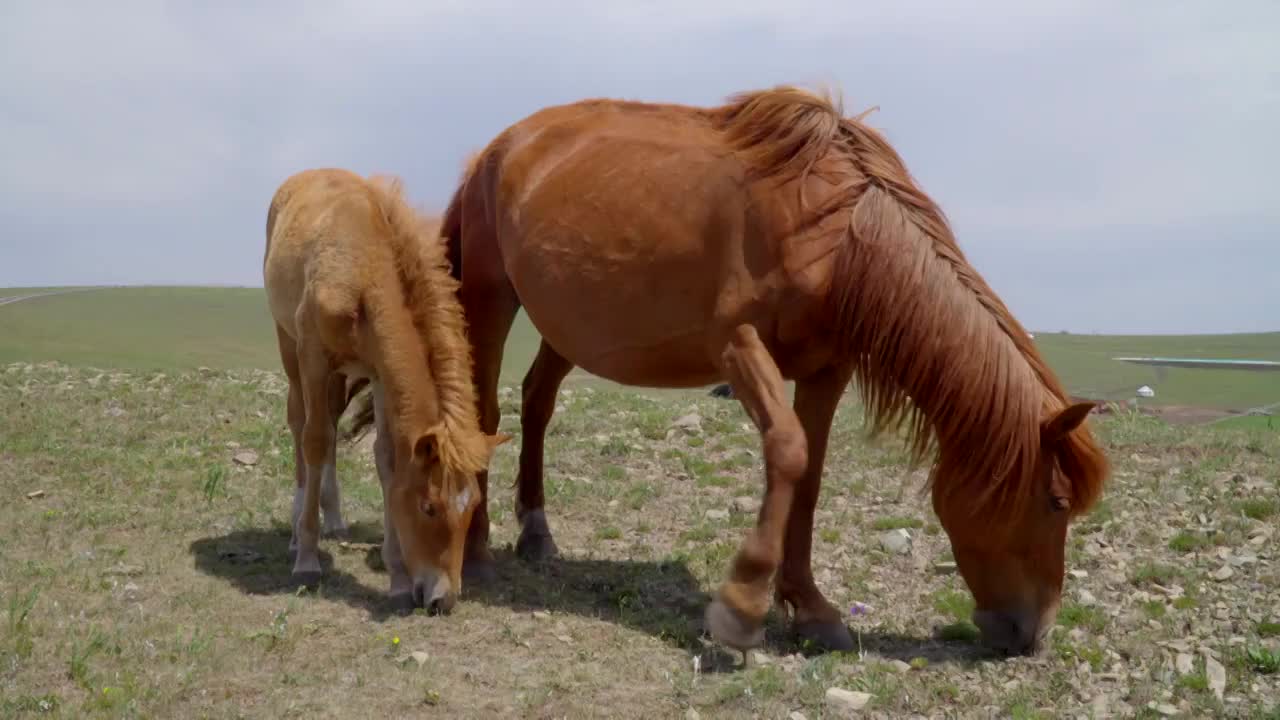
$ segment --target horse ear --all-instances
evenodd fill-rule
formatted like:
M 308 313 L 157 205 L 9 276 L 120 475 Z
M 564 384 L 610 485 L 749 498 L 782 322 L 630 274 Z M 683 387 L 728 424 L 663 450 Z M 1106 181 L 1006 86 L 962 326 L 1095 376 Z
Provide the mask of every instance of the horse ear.
M 1045 445 L 1053 445 L 1057 443 L 1083 423 L 1089 414 L 1094 408 L 1094 404 L 1085 402 L 1071 405 L 1061 411 L 1042 425 L 1041 437 Z
M 438 434 L 436 428 L 432 428 L 425 431 L 415 442 L 413 448 L 413 458 L 416 463 L 421 466 L 426 466 L 438 459 L 439 452 L 438 441 Z

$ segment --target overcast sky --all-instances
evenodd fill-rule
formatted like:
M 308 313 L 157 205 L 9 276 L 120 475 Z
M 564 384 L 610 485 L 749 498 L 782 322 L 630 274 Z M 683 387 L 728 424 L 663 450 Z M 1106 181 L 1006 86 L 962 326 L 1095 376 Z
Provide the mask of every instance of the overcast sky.
M 965 252 L 1025 324 L 1035 329 L 1112 332 L 1208 332 L 1280 330 L 1280 3 L 1275 0 L 1075 2 L 1008 0 L 869 3 L 761 0 L 552 1 L 152 2 L 39 2 L 4 2 L 0 28 L 0 286 L 72 284 L 260 284 L 265 212 L 272 192 L 288 174 L 315 165 L 400 174 L 414 200 L 438 211 L 446 203 L 465 156 L 506 126 L 540 107 L 597 95 L 712 105 L 736 91 L 784 83 L 838 87 L 850 113 L 878 104 L 869 121 L 886 132 L 918 179 L 951 217 Z

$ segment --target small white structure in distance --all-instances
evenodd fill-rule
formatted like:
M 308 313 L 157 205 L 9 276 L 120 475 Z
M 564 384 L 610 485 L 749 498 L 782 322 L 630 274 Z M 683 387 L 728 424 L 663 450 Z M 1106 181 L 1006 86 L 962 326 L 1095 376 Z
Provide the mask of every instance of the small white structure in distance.
M 1155 396 L 1155 393 L 1153 389 L 1146 385 L 1143 385 L 1137 389 L 1136 394 L 1141 397 L 1150 398 Z

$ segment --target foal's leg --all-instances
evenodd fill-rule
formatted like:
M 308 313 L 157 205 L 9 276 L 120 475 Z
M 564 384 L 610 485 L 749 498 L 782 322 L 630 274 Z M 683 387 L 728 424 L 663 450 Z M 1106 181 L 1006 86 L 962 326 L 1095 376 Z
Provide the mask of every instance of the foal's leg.
M 393 605 L 406 609 L 413 608 L 412 584 L 403 561 L 403 555 L 397 532 L 392 520 L 389 506 L 390 490 L 394 468 L 394 447 L 385 408 L 385 396 L 381 384 L 376 381 L 370 384 L 374 403 L 375 427 L 374 459 L 383 495 L 384 517 L 384 535 L 381 550 L 381 555 L 390 580 L 389 592 Z
M 574 366 L 543 341 L 522 385 L 521 428 L 522 441 L 517 480 L 516 516 L 522 527 L 516 547 L 519 556 L 532 561 L 544 561 L 558 552 L 546 519 L 544 508 L 543 462 L 545 433 L 554 412 L 556 396 L 563 380 Z
M 295 490 L 291 513 L 291 536 L 287 552 L 292 556 L 296 553 L 298 544 L 297 530 L 298 520 L 302 507 L 302 500 L 306 474 L 306 465 L 303 453 L 302 435 L 306 417 L 302 394 L 300 373 L 298 363 L 296 342 L 277 324 L 276 331 L 282 362 L 289 385 L 287 404 L 287 419 L 293 440 L 295 468 Z
M 796 383 L 795 410 L 806 434 L 808 464 L 796 486 L 795 495 L 786 528 L 782 562 L 776 577 L 776 596 L 785 614 L 788 606 L 794 609 L 793 628 L 799 637 L 831 650 L 848 651 L 854 649 L 853 640 L 838 610 L 821 594 L 814 581 L 811 568 L 811 551 L 814 513 L 819 494 L 830 428 L 835 411 L 851 378 L 851 367 L 826 370 Z
M 488 435 L 496 433 L 500 418 L 497 390 L 505 343 L 519 306 L 514 290 L 505 278 L 497 279 L 469 274 L 458 294 L 468 323 L 468 338 L 473 350 L 475 384 L 481 429 Z M 476 473 L 481 497 L 472 517 L 465 543 L 463 575 L 466 582 L 484 582 L 494 577 L 493 556 L 489 548 L 488 469 Z
M 295 529 L 298 545 L 293 572 L 294 582 L 311 587 L 318 583 L 321 575 L 318 548 L 320 530 L 319 501 L 325 463 L 332 456 L 336 433 L 330 421 L 328 399 L 329 363 L 322 348 L 304 337 L 298 344 L 298 358 L 305 415 L 302 437 L 303 456 L 306 464 L 305 482 L 303 487 L 301 507 Z
M 344 538 L 348 535 L 348 528 L 341 511 L 341 498 L 336 472 L 336 454 L 337 442 L 331 444 L 328 456 L 323 468 L 320 496 L 320 503 L 323 513 L 322 535 Z M 328 390 L 328 404 L 330 423 L 336 436 L 337 426 L 346 405 L 346 379 L 341 373 L 335 373 L 330 376 Z
M 737 649 L 756 647 L 764 641 L 762 623 L 770 602 L 768 586 L 782 555 L 783 533 L 791 509 L 795 485 L 805 471 L 807 463 L 806 438 L 799 419 L 787 403 L 783 377 L 752 326 L 738 326 L 730 344 L 722 356 L 724 371 L 734 392 L 761 433 L 765 463 L 766 489 L 756 527 L 750 532 L 734 558 L 729 577 L 722 585 L 706 612 L 707 626 L 715 639 Z

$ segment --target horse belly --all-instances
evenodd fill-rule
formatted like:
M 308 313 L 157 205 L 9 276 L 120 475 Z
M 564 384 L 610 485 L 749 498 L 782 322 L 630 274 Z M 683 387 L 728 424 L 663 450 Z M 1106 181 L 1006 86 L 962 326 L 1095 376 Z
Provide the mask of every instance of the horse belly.
M 649 270 L 622 259 L 612 259 L 591 245 L 588 238 L 577 237 L 575 243 L 581 252 L 569 255 L 542 247 L 524 247 L 509 264 L 509 275 L 528 316 L 545 341 L 575 365 L 592 374 L 621 384 L 658 387 L 694 387 L 715 381 L 720 374 L 708 352 L 707 331 L 715 305 L 715 290 L 707 281 L 707 265 L 692 258 L 656 260 Z

